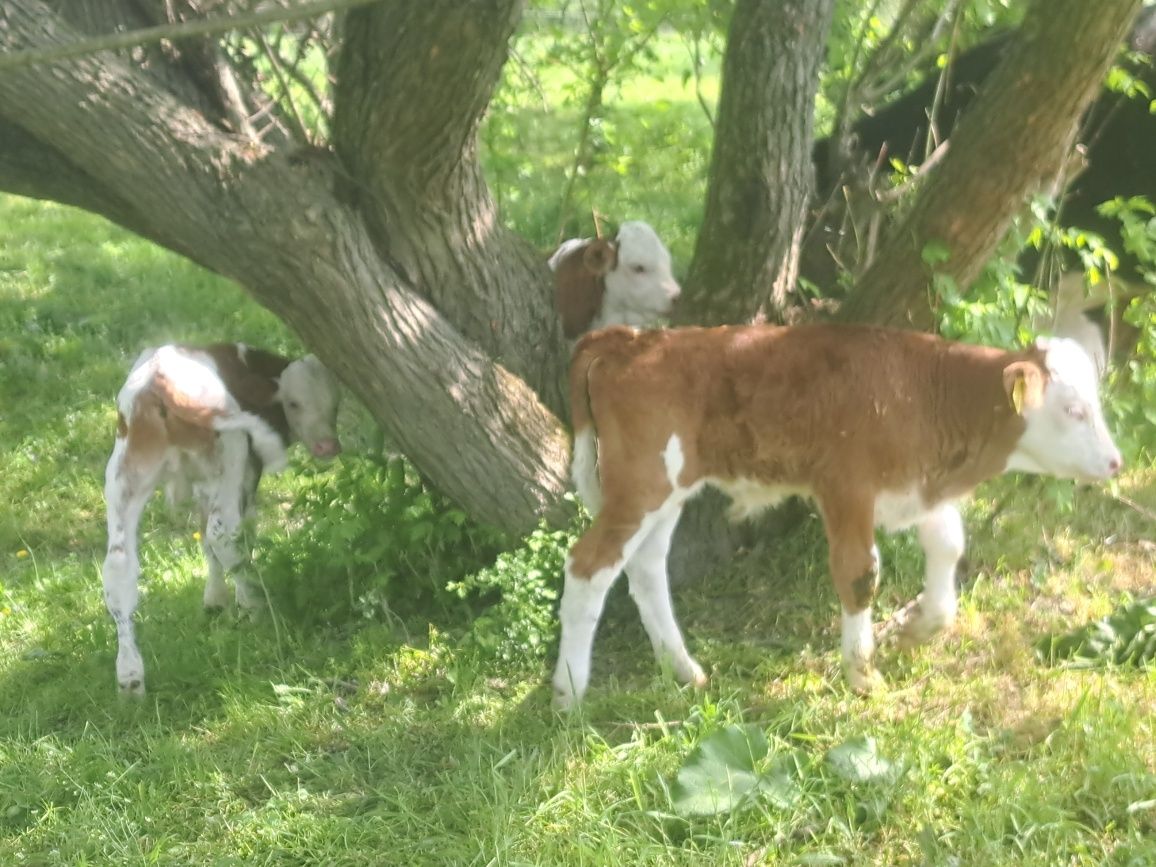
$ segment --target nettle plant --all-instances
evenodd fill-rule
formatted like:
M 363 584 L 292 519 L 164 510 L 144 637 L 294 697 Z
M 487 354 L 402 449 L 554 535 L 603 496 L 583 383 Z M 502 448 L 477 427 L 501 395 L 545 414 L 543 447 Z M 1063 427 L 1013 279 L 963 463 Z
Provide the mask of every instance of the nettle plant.
M 304 622 L 338 623 L 355 619 L 391 619 L 394 604 L 444 606 L 460 602 L 445 590 L 448 582 L 460 579 L 491 561 L 505 541 L 499 532 L 476 523 L 440 493 L 430 488 L 405 458 L 347 454 L 329 471 L 304 471 L 305 479 L 291 502 L 281 531 L 266 535 L 254 551 L 254 561 L 281 615 Z
M 463 644 L 485 657 L 497 658 L 509 663 L 535 663 L 545 657 L 557 635 L 556 611 L 565 559 L 579 532 L 574 525 L 564 530 L 551 530 L 543 525 L 526 537 L 517 548 L 499 555 L 492 565 L 449 585 L 449 589 L 464 599 L 475 598 L 492 604 L 474 619 Z
M 390 622 L 402 612 L 446 620 L 465 624 L 459 647 L 466 652 L 511 663 L 539 661 L 547 652 L 556 635 L 555 613 L 565 557 L 576 536 L 576 529 L 554 530 L 541 526 L 512 547 L 506 535 L 472 521 L 446 497 L 430 487 L 404 458 L 345 454 L 328 470 L 301 467 L 304 480 L 290 504 L 281 531 L 265 536 L 255 548 L 254 561 L 279 614 L 298 623 L 350 624 L 369 620 Z

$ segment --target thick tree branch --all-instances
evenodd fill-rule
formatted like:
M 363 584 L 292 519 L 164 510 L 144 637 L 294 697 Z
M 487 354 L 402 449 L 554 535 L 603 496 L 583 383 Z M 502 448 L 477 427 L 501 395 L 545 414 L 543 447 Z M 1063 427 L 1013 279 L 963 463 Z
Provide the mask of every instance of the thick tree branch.
M 552 300 L 549 270 L 529 245 L 503 228 L 482 174 L 477 152 L 477 128 L 497 83 L 521 9 L 521 0 L 426 0 L 420 3 L 390 3 L 354 11 L 347 15 L 335 97 L 334 146 L 352 181 L 350 188 L 375 237 L 387 242 L 390 259 L 424 297 L 451 319 L 463 334 L 527 379 L 548 405 L 560 412 L 562 405 L 561 373 L 567 355 Z M 527 282 L 541 286 L 540 292 L 512 291 Z
M 973 281 L 1029 195 L 1059 171 L 1081 115 L 1095 94 L 1140 4 L 1140 0 L 1104 0 L 1090 5 L 1082 0 L 1034 0 L 1012 47 L 1005 56 L 954 131 L 951 150 L 919 189 L 906 217 L 892 229 L 851 297 L 840 307 L 839 318 L 927 328 L 933 325 L 935 298 L 929 298 L 930 269 L 922 257 L 929 243 L 942 244 L 948 258 L 934 269 L 963 288 Z
M 351 12 L 347 17 L 338 79 L 335 144 L 358 178 L 394 182 L 402 172 L 407 174 L 412 192 L 437 201 L 457 192 L 458 156 L 472 157 L 476 147 L 476 130 L 497 83 L 506 57 L 506 47 L 521 14 L 521 0 L 486 0 L 464 4 L 453 0 L 426 0 L 420 3 L 393 3 Z M 475 160 L 467 159 L 461 171 L 468 174 Z
M 102 55 L 42 68 L 15 67 L 0 76 L 0 115 L 41 142 L 52 142 L 63 159 L 104 188 L 131 191 L 136 211 L 160 241 L 246 286 L 259 301 L 288 322 L 358 395 L 412 460 L 468 511 L 510 529 L 523 530 L 556 508 L 565 486 L 566 437 L 559 423 L 527 385 L 465 339 L 386 262 L 362 220 L 334 196 L 341 173 L 328 155 L 294 160 L 253 142 L 222 132 L 114 56 Z M 0 51 L 46 48 L 74 42 L 77 34 L 37 0 L 0 4 Z M 368 363 L 377 375 L 366 378 L 357 362 Z M 510 479 L 526 480 L 511 493 Z

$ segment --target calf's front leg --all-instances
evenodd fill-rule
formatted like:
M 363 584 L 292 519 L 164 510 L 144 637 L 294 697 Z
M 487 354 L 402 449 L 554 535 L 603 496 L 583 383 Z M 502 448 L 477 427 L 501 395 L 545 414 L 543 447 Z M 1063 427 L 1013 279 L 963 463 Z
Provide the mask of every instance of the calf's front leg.
M 926 558 L 924 591 L 915 612 L 903 626 L 900 635 L 900 642 L 907 646 L 917 645 L 927 641 L 936 633 L 953 622 L 957 611 L 955 576 L 957 565 L 964 551 L 965 538 L 962 520 L 957 507 L 950 503 L 941 503 L 918 523 L 918 536 Z

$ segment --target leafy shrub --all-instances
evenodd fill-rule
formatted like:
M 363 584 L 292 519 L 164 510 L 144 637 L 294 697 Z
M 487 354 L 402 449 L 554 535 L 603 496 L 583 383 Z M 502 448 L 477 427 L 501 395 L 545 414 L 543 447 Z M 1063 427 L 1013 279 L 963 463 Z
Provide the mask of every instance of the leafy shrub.
M 1036 644 L 1037 655 L 1044 661 L 1054 663 L 1065 661 L 1072 667 L 1089 667 L 1108 663 L 1122 665 L 1146 665 L 1156 659 L 1156 599 L 1140 600 L 1098 621 L 1086 625 L 1064 635 L 1056 634 L 1046 636 Z
M 398 607 L 440 608 L 443 615 L 466 619 L 462 648 L 486 658 L 511 662 L 539 660 L 545 656 L 556 633 L 555 610 L 566 556 L 578 529 L 554 530 L 541 526 L 510 550 L 502 551 L 505 536 L 473 522 L 446 498 L 426 485 L 412 466 L 401 457 L 345 456 L 330 471 L 304 470 L 306 478 L 291 503 L 281 531 L 266 535 L 255 548 L 254 559 L 280 614 L 300 622 L 339 623 L 364 619 L 390 619 Z
M 474 618 L 463 644 L 485 656 L 509 662 L 535 662 L 544 657 L 556 632 L 555 608 L 566 556 L 577 535 L 576 529 L 552 530 L 542 526 L 525 538 L 517 548 L 499 555 L 492 565 L 450 584 L 448 589 L 463 598 L 475 597 L 492 603 L 484 612 Z
M 495 530 L 476 524 L 446 498 L 428 486 L 404 458 L 345 455 L 329 470 L 311 472 L 296 493 L 281 531 L 265 535 L 254 551 L 254 561 L 281 614 L 303 621 L 338 622 L 352 619 L 390 617 L 392 602 L 448 604 L 457 600 L 445 590 L 447 583 L 478 569 L 500 550 L 503 537 Z

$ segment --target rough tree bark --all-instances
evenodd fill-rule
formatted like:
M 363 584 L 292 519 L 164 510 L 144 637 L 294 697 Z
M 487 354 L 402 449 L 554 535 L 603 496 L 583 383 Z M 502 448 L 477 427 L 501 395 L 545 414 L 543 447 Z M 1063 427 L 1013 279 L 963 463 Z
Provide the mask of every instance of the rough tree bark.
M 775 320 L 797 276 L 800 240 L 813 181 L 811 157 L 814 103 L 835 0 L 739 0 L 734 10 L 727 41 L 704 220 L 685 284 L 681 308 L 683 321 L 708 324 L 748 321 L 760 312 Z
M 1139 0 L 1034 0 L 1011 47 L 954 131 L 949 152 L 922 183 L 905 217 L 888 233 L 875 258 L 839 311 L 839 319 L 928 329 L 934 326 L 936 299 L 929 289 L 932 275 L 921 254 L 931 241 L 944 245 L 948 258 L 934 269 L 964 288 L 977 277 L 1027 197 L 1058 173 L 1073 140 L 1080 117 L 1090 103 L 1141 4 Z
M 496 32 L 473 32 L 454 1 L 380 5 L 357 24 L 380 35 L 405 34 L 381 44 L 362 45 L 362 64 L 342 86 L 348 119 L 362 105 L 363 127 L 340 135 L 341 162 L 328 152 L 260 143 L 237 133 L 127 58 L 108 53 L 42 66 L 12 68 L 0 75 L 0 129 L 11 130 L 0 159 L 0 188 L 62 199 L 101 213 L 237 282 L 296 330 L 372 411 L 404 453 L 471 514 L 511 530 L 526 530 L 542 515 L 557 515 L 566 484 L 567 436 L 554 411 L 562 405 L 559 381 L 566 350 L 548 300 L 549 272 L 522 241 L 500 229 L 477 167 L 473 131 L 493 89 L 519 3 L 515 0 L 471 4 L 470 9 L 488 22 L 502 22 Z M 43 1 L 0 2 L 0 50 L 9 51 L 71 43 L 84 35 Z M 50 177 L 55 167 L 80 189 L 69 196 Z M 137 0 L 101 0 L 131 9 Z

